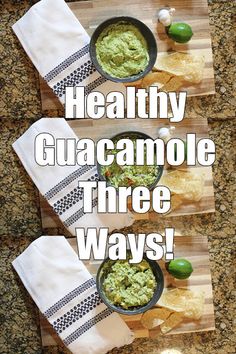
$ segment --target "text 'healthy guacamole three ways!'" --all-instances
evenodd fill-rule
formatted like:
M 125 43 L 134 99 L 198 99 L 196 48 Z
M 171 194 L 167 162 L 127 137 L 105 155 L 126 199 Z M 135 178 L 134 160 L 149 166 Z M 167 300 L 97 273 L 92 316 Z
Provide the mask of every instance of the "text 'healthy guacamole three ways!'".
M 113 77 L 120 78 L 126 78 L 140 73 L 147 67 L 149 60 L 148 47 L 145 39 L 138 29 L 138 28 L 131 24 L 121 22 L 119 23 L 113 24 L 104 29 L 97 39 L 96 46 L 96 55 L 99 63 L 104 71 Z
M 104 266 L 104 270 L 107 274 L 104 280 L 103 285 L 103 289 L 104 293 L 109 301 L 116 306 L 120 306 L 124 309 L 128 309 L 132 307 L 142 306 L 147 304 L 152 298 L 157 285 L 155 277 L 151 268 L 146 260 L 144 260 L 140 263 L 136 264 L 129 264 L 128 260 L 121 260 L 114 263 L 109 262 Z

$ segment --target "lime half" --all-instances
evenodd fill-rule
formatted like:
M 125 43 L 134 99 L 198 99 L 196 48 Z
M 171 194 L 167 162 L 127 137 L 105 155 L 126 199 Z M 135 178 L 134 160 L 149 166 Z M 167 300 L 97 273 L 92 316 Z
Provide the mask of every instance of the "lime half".
M 191 26 L 185 23 L 172 23 L 168 28 L 167 32 L 168 36 L 176 42 L 181 43 L 186 43 L 192 38 L 193 34 Z

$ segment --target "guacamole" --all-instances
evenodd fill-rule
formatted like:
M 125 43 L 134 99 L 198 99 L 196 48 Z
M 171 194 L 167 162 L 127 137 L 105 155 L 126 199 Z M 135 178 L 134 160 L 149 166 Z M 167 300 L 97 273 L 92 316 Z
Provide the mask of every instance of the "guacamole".
M 122 166 L 117 164 L 116 159 L 114 159 L 113 163 L 108 166 L 101 166 L 101 173 L 106 179 L 108 183 L 116 188 L 123 186 L 123 187 L 127 187 L 131 186 L 132 187 L 143 186 L 148 187 L 152 185 L 158 177 L 160 171 L 158 165 L 146 165 L 148 164 L 140 165 L 136 165 L 130 166 L 126 165 Z M 112 154 L 117 155 L 118 150 L 114 149 L 112 150 L 108 150 L 106 154 Z M 134 143 L 134 154 L 136 158 L 136 140 L 131 139 Z M 146 156 L 146 150 L 145 153 Z
M 106 274 L 103 284 L 103 291 L 107 298 L 111 303 L 124 309 L 128 309 L 132 307 L 142 306 L 147 304 L 152 298 L 154 294 L 155 289 L 157 285 L 155 277 L 151 268 L 146 260 L 144 260 L 140 263 L 136 264 L 129 264 L 127 260 L 119 260 L 114 262 L 110 261 L 105 267 L 104 271 Z
M 120 78 L 125 78 L 141 73 L 147 66 L 149 61 L 149 57 L 147 43 L 145 39 L 137 27 L 129 23 L 119 22 L 120 23 L 113 24 L 104 29 L 99 36 L 96 42 L 96 55 L 99 63 L 104 71 L 113 77 Z

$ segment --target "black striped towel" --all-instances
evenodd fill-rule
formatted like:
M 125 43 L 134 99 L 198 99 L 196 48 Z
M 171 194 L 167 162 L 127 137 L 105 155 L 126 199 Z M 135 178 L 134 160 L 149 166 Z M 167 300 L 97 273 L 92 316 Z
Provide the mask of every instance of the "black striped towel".
M 103 304 L 98 294 L 94 280 L 91 275 L 63 236 L 42 236 L 31 244 L 25 251 L 14 260 L 12 264 L 37 306 L 72 353 L 78 354 L 103 354 L 115 347 L 119 347 L 131 343 L 133 339 L 132 333 L 118 314 L 114 313 Z
M 113 213 L 105 214 L 97 213 L 97 189 L 94 190 L 92 203 L 93 209 L 92 213 L 84 213 L 83 208 L 83 190 L 78 187 L 78 181 L 96 181 L 98 178 L 96 166 L 60 166 L 57 164 L 54 166 L 41 166 L 36 163 L 34 153 L 35 149 L 34 145 L 36 136 L 41 133 L 49 133 L 56 139 L 60 138 L 78 140 L 78 138 L 68 124 L 64 118 L 42 118 L 31 126 L 13 145 L 14 148 L 26 170 L 36 185 L 42 195 L 43 195 L 69 231 L 75 236 L 75 227 L 98 227 L 108 227 L 110 232 L 116 229 L 120 229 L 133 223 L 132 213 L 128 212 L 127 214 Z
M 112 91 L 119 91 L 125 94 L 125 89 L 124 85 L 112 82 L 101 76 L 96 70 L 91 61 L 89 53 L 89 46 L 90 38 L 89 36 L 67 5 L 64 0 L 41 0 L 36 4 L 20 19 L 13 25 L 13 29 L 25 50 L 40 74 L 52 89 L 63 104 L 65 100 L 65 86 L 84 86 L 86 95 L 94 90 L 102 92 L 105 95 Z

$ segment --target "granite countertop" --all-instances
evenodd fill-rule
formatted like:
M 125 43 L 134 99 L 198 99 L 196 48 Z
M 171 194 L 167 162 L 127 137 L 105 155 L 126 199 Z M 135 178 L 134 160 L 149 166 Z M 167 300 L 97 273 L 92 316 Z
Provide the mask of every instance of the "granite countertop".
M 235 291 L 234 276 L 236 266 L 233 251 L 235 247 L 235 202 L 233 197 L 235 190 L 235 137 L 233 133 L 235 125 L 235 59 L 233 22 L 232 17 L 236 7 L 234 1 L 209 1 L 209 11 L 213 46 L 216 87 L 216 96 L 201 97 L 188 99 L 187 113 L 189 117 L 203 116 L 208 118 L 211 138 L 216 142 L 217 158 L 213 168 L 216 205 L 216 213 L 210 214 L 161 219 L 157 224 L 144 221 L 136 222 L 129 231 L 148 232 L 158 228 L 161 232 L 164 227 L 170 225 L 181 231 L 185 235 L 193 236 L 199 234 L 208 237 L 209 243 L 216 323 L 216 330 L 210 332 L 160 337 L 154 340 L 148 339 L 138 339 L 131 345 L 111 352 L 120 354 L 135 353 L 164 354 L 164 350 L 177 349 L 180 353 L 193 354 L 197 353 L 212 354 L 235 353 L 235 337 L 233 330 L 235 323 Z M 57 347 L 42 349 L 39 326 L 38 311 L 36 307 L 13 270 L 10 262 L 25 249 L 32 241 L 43 233 L 40 217 L 38 192 L 13 152 L 11 145 L 33 122 L 42 116 L 37 73 L 12 32 L 11 26 L 35 1 L 2 1 L 1 8 L 2 25 L 0 47 L 1 56 L 0 85 L 1 89 L 0 108 L 1 125 L 0 168 L 1 185 L 0 192 L 1 215 L 0 222 L 0 293 L 1 297 L 0 320 L 1 325 L 0 338 L 0 353 L 5 354 L 67 353 L 63 348 Z

